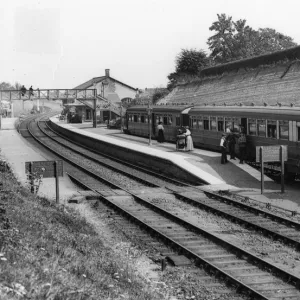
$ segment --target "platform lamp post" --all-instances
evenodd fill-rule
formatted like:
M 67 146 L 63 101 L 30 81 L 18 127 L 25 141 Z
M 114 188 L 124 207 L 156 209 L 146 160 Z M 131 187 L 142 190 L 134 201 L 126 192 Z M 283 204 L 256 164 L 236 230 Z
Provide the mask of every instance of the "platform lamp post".
M 150 104 L 150 98 L 149 96 L 148 103 L 148 109 L 147 107 L 148 115 L 148 121 L 149 137 L 149 146 L 153 145 L 152 144 L 151 139 L 151 130 L 152 120 L 151 116 L 152 108 Z
M 121 124 L 121 132 L 123 132 L 123 113 L 122 100 L 120 106 L 120 110 Z

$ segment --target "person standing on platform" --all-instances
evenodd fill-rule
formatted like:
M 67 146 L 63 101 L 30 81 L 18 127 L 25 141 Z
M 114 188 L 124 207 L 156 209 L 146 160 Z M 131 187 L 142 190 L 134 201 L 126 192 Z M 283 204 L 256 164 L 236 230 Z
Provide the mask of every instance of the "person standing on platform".
M 186 151 L 193 151 L 194 149 L 193 142 L 191 134 L 191 131 L 190 131 L 188 126 L 184 127 L 186 128 L 185 137 L 186 135 Z
M 221 142 L 220 140 L 221 154 L 221 164 L 224 164 L 228 162 L 227 157 L 226 150 L 227 152 L 227 144 L 226 133 L 222 133 Z
M 235 147 L 236 143 L 235 136 L 233 133 L 230 133 L 227 137 L 229 149 L 230 159 L 236 160 L 235 155 Z
M 165 142 L 164 133 L 164 128 L 161 121 L 160 123 L 159 121 L 157 128 L 158 132 L 158 136 L 157 140 L 159 143 L 163 143 Z
M 238 140 L 239 152 L 240 160 L 240 164 L 243 164 L 245 159 L 246 153 L 246 137 L 244 133 L 242 132 L 241 132 L 239 137 Z

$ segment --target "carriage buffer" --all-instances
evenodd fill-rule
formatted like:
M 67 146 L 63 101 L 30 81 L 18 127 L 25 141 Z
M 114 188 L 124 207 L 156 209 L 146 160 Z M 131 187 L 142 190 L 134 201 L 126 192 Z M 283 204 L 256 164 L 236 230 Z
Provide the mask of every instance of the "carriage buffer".
M 287 146 L 280 145 L 277 145 L 273 146 L 257 146 L 256 149 L 256 162 L 260 162 L 261 168 L 261 194 L 265 193 L 264 192 L 264 163 L 267 162 L 280 162 L 281 166 L 281 193 L 284 193 L 284 163 L 288 158 L 288 154 L 287 156 L 288 151 Z

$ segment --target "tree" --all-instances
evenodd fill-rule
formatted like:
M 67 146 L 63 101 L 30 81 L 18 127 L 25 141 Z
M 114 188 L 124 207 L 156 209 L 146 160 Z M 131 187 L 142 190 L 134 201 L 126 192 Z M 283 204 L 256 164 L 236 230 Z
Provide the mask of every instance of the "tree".
M 206 54 L 203 50 L 189 49 L 182 49 L 180 53 L 176 56 L 175 65 L 175 72 L 169 74 L 168 77 L 169 81 L 168 85 L 168 89 L 172 89 L 181 79 L 185 81 L 198 75 L 203 67 L 207 66 L 209 61 Z
M 0 89 L 3 90 L 13 90 L 13 88 L 10 83 L 5 82 L 1 82 L 0 85 Z
M 211 51 L 210 57 L 214 64 L 223 63 L 269 53 L 272 52 L 286 49 L 297 45 L 291 37 L 282 34 L 271 28 L 260 28 L 259 30 L 255 30 L 246 24 L 246 20 L 242 19 L 234 22 L 230 16 L 226 16 L 226 14 L 217 14 L 218 20 L 213 23 L 209 30 L 217 32 L 213 36 L 209 37 L 207 44 L 208 44 Z
M 297 46 L 298 45 L 292 41 L 294 40 L 290 37 L 278 32 L 274 29 L 270 28 L 260 28 L 259 31 L 259 35 L 257 43 L 257 47 L 259 47 L 261 52 L 265 53 L 283 50 L 286 49 Z
M 235 30 L 233 22 L 231 17 L 227 17 L 226 14 L 220 14 L 222 15 L 217 14 L 218 18 L 218 21 L 213 22 L 212 26 L 209 27 L 209 30 L 216 31 L 216 34 L 208 38 L 208 42 L 207 43 L 211 52 L 210 56 L 214 62 L 218 63 L 227 61 L 230 57 L 234 57 L 234 41 L 233 37 Z
M 1 82 L 0 85 L 0 90 L 20 90 L 21 88 L 21 84 L 17 82 L 16 81 L 14 85 L 9 84 L 11 83 L 5 82 Z

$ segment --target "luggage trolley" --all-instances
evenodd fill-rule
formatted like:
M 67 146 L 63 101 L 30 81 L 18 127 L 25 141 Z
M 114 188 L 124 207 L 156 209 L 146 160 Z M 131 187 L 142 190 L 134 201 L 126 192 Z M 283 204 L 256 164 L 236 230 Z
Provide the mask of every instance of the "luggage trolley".
M 178 134 L 176 138 L 176 150 L 185 150 L 186 144 L 186 135 L 182 134 Z

